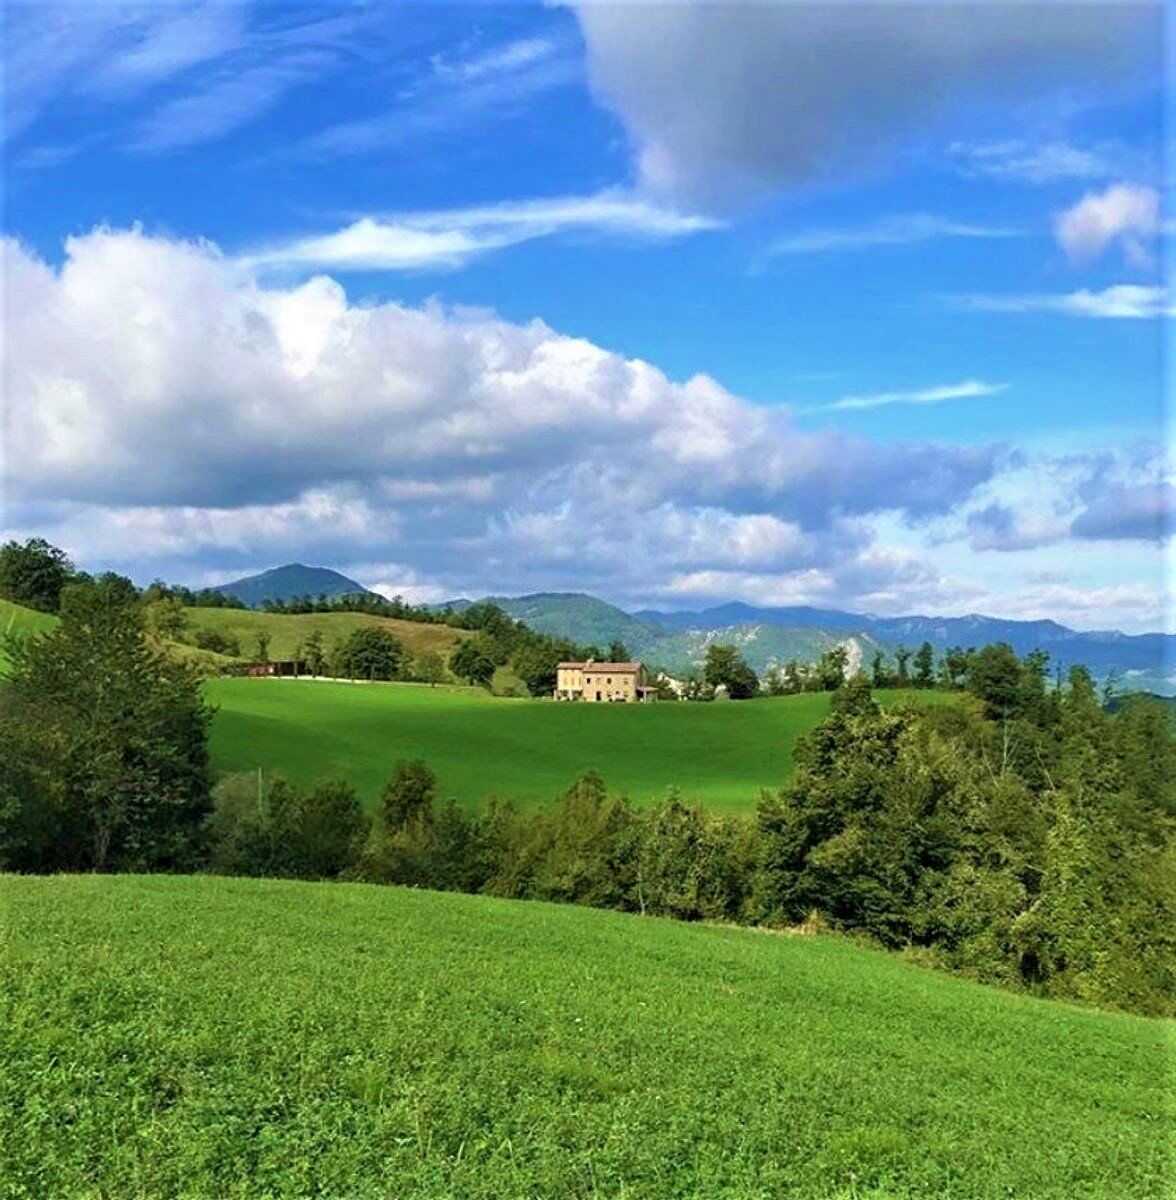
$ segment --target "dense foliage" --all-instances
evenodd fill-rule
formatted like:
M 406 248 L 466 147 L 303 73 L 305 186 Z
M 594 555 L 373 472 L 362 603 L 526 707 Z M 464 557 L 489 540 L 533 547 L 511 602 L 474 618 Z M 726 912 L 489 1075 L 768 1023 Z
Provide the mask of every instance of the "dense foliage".
M 60 624 L 52 631 L 9 642 L 6 686 L 0 692 L 0 866 L 18 869 L 167 869 L 192 867 L 203 861 L 202 841 L 210 787 L 206 734 L 212 713 L 201 697 L 199 680 L 190 668 L 157 652 L 148 639 L 134 588 L 119 576 L 67 583 L 60 596 Z
M 39 538 L 32 538 L 21 544 L 11 540 L 0 547 L 0 597 L 42 612 L 56 612 L 59 607 L 62 590 L 77 574 L 72 564 L 64 552 Z

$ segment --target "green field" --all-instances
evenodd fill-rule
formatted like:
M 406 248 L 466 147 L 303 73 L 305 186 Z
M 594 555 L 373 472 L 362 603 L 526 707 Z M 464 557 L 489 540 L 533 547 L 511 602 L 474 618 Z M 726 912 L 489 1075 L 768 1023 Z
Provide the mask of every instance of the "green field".
M 713 1198 L 1039 1200 L 1153 1200 L 1172 1195 L 1171 1023 L 1101 1013 L 982 988 L 834 938 L 794 938 L 533 903 L 367 886 L 148 876 L 14 877 L 1 877 L 4 1019 L 0 1021 L 0 1194 L 19 1200 L 143 1197 L 344 1197 L 348 1200 L 533 1197 Z
M 831 702 L 828 693 L 712 704 L 590 705 L 496 698 L 478 689 L 297 680 L 210 679 L 206 695 L 220 708 L 212 729 L 213 760 L 217 770 L 279 772 L 302 784 L 329 777 L 346 777 L 368 802 L 378 794 L 398 758 L 422 757 L 438 776 L 443 797 L 474 804 L 494 795 L 528 803 L 548 802 L 587 770 L 597 770 L 611 788 L 644 805 L 659 801 L 671 786 L 717 810 L 750 810 L 762 788 L 778 788 L 790 777 L 795 740 L 825 716 Z M 941 694 L 888 692 L 878 697 L 889 704 L 903 698 L 942 699 Z

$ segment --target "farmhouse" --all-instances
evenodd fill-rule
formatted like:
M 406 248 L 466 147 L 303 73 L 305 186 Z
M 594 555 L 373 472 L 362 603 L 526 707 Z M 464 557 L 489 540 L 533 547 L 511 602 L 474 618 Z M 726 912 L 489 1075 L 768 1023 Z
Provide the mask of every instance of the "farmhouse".
M 600 662 L 590 659 L 585 662 L 562 662 L 557 665 L 557 680 L 554 695 L 555 700 L 594 702 L 636 702 L 656 699 L 656 688 L 646 686 L 643 666 L 636 662 Z

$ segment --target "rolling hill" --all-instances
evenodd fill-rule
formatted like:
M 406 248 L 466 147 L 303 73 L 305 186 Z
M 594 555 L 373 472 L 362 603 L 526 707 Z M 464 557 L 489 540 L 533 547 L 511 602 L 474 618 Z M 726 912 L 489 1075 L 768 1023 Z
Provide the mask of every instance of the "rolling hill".
M 86 875 L 0 878 L 4 920 L 5 1017 L 0 1027 L 0 1177 L 11 1200 L 86 1196 L 386 1200 L 619 1197 L 826 1200 L 1138 1200 L 1171 1195 L 1173 1130 L 1169 1073 L 1172 1023 L 1094 1011 L 990 989 L 831 937 L 788 937 L 586 909 L 399 888 L 206 877 Z
M 370 626 L 383 628 L 398 638 L 413 656 L 430 650 L 446 657 L 461 638 L 468 635 L 447 625 L 408 621 L 362 613 L 341 612 L 294 614 L 269 613 L 246 609 L 190 607 L 184 610 L 188 625 L 188 637 L 200 629 L 207 629 L 236 638 L 240 645 L 242 658 L 252 658 L 256 654 L 258 634 L 264 633 L 269 636 L 268 652 L 270 659 L 287 659 L 295 657 L 299 646 L 315 631 L 321 635 L 324 648 L 329 652 L 332 646 L 355 629 Z
M 351 594 L 372 594 L 359 583 L 331 569 L 294 563 L 272 569 L 215 587 L 210 590 L 234 596 L 251 608 L 260 606 L 265 600 L 288 600 L 303 596 L 317 597 L 323 595 L 331 598 Z

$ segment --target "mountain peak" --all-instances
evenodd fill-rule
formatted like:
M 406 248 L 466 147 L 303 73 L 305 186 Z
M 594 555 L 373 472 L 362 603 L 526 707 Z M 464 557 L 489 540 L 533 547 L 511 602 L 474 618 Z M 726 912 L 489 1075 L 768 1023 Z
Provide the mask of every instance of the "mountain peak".
M 257 607 L 265 601 L 288 600 L 301 596 L 317 597 L 323 594 L 332 598 L 349 594 L 365 594 L 370 591 L 354 580 L 330 568 L 310 566 L 300 563 L 289 563 L 212 588 L 225 595 L 233 595 L 250 607 Z

